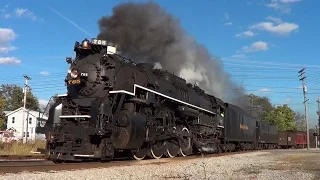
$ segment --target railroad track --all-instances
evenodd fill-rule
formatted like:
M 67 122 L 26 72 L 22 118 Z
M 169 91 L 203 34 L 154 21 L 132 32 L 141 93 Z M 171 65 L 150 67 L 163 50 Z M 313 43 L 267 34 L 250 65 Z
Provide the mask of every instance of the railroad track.
M 114 160 L 105 163 L 97 162 L 87 162 L 65 163 L 59 163 L 57 164 L 51 161 L 45 160 L 46 159 L 40 160 L 12 160 L 4 161 L 0 162 L 0 174 L 9 173 L 16 173 L 24 171 L 34 171 L 43 172 L 56 171 L 75 170 L 79 169 L 102 168 L 106 168 L 120 166 L 146 165 L 153 164 L 162 164 L 178 162 L 185 160 L 189 160 L 193 159 L 204 158 L 217 157 L 237 154 L 241 154 L 251 152 L 258 152 L 255 150 L 251 151 L 233 152 L 219 154 L 195 155 L 184 157 L 167 158 L 153 159 L 147 159 L 139 161 L 135 160 L 123 160 L 125 159 Z
M 22 160 L 41 160 L 46 158 L 45 155 L 0 155 L 0 162 L 3 161 L 7 161 Z

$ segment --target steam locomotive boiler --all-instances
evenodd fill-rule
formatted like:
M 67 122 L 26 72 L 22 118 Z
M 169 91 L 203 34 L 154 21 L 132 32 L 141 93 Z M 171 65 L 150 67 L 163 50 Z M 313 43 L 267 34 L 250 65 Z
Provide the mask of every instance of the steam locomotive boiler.
M 94 39 L 90 41 L 86 39 L 80 43 L 76 42 L 74 48 L 76 55 L 75 59 L 67 58 L 66 60 L 70 65 L 66 78 L 67 94 L 59 97 L 60 101 L 50 109 L 48 124 L 53 128 L 47 135 L 48 139 L 47 146 L 51 160 L 57 161 L 62 160 L 75 160 L 89 158 L 104 160 L 111 160 L 117 152 L 128 152 L 135 159 L 140 160 L 148 156 L 155 159 L 160 158 L 164 155 L 168 157 L 186 156 L 196 152 L 218 152 L 225 147 L 220 144 L 224 129 L 224 119 L 221 115 L 225 110 L 224 102 L 218 98 L 207 94 L 199 87 L 186 82 L 186 80 L 164 70 L 155 68 L 154 64 L 144 63 L 137 64 L 117 54 L 117 48 L 110 41 Z

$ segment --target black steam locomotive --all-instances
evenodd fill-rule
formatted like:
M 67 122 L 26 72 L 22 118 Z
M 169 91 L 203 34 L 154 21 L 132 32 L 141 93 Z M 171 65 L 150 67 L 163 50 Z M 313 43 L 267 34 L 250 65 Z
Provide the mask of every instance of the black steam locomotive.
M 278 131 L 276 127 L 255 119 L 246 114 L 242 109 L 234 105 L 224 102 L 220 99 L 208 94 L 198 86 L 186 82 L 186 80 L 164 70 L 158 69 L 152 64 L 144 63 L 137 64 L 117 54 L 117 49 L 111 42 L 95 39 L 90 40 L 84 39 L 82 43 L 76 42 L 74 48 L 76 55 L 75 59 L 67 58 L 66 61 L 71 65 L 65 80 L 68 92 L 66 95 L 61 95 L 49 112 L 49 118 L 46 124 L 47 148 L 51 160 L 58 161 L 79 160 L 88 159 L 111 160 L 118 154 L 130 154 L 134 159 L 141 160 L 147 156 L 155 159 L 165 157 L 186 156 L 197 153 L 217 153 L 252 149 L 273 148 L 277 147 L 277 137 Z

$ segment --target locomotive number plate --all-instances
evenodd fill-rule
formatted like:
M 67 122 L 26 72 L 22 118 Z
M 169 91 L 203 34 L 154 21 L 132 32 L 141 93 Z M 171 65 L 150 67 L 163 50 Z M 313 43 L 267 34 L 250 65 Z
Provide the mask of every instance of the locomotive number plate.
M 78 79 L 76 80 L 68 80 L 68 84 L 73 85 L 80 84 L 82 82 Z

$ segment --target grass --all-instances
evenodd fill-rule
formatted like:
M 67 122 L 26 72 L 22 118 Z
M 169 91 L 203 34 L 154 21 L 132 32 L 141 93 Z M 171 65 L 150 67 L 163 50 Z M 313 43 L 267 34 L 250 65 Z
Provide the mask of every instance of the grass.
M 35 140 L 37 141 L 29 142 L 24 144 L 19 142 L 10 143 L 6 144 L 0 142 L 0 155 L 32 155 L 31 151 L 37 151 L 37 148 L 45 148 L 46 141 L 45 143 L 45 141 Z

